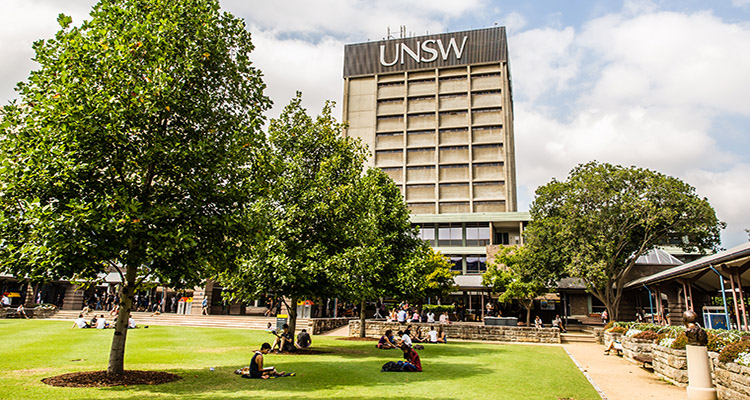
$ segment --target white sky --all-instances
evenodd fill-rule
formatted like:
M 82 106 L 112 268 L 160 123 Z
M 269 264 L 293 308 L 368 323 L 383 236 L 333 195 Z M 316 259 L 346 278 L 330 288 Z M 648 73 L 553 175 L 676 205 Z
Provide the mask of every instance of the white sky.
M 592 0 L 485 1 L 413 0 L 408 2 L 323 0 L 315 1 L 273 1 L 222 0 L 223 9 L 245 19 L 256 47 L 254 62 L 264 73 L 269 95 L 275 102 L 272 117 L 300 90 L 311 113 L 317 113 L 325 100 L 342 101 L 343 44 L 383 39 L 389 26 L 396 33 L 403 24 L 416 35 L 503 25 L 507 27 L 514 100 L 520 210 L 527 210 L 536 188 L 553 178 L 564 179 L 575 165 L 592 160 L 651 168 L 680 178 L 697 188 L 699 194 L 708 198 L 722 220 L 729 224 L 723 235 L 723 246 L 729 248 L 748 240 L 743 228 L 750 228 L 750 71 L 750 0 L 719 0 L 710 2 L 686 0 L 603 2 Z M 58 28 L 56 18 L 60 11 L 73 16 L 75 25 L 85 19 L 95 0 L 0 0 L 4 12 L 0 13 L 0 104 L 15 98 L 13 87 L 34 69 L 31 46 L 34 40 L 52 37 Z

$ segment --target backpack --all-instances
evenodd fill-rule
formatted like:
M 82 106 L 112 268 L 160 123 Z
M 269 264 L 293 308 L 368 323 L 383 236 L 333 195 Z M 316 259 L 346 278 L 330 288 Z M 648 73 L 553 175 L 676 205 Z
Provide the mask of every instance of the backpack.
M 381 372 L 401 372 L 403 367 L 402 362 L 397 362 L 389 361 L 382 366 Z

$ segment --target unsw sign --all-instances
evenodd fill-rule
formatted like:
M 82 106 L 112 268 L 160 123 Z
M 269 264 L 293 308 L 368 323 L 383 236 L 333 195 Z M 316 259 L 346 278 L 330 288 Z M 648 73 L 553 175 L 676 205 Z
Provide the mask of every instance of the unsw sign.
M 344 77 L 367 75 L 383 73 L 464 65 L 504 61 L 508 60 L 505 30 L 503 26 L 493 28 L 392 40 L 355 44 L 345 46 Z

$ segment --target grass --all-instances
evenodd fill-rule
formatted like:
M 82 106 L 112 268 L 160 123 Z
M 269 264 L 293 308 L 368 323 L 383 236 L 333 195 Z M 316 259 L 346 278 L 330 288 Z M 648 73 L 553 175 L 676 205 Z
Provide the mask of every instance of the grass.
M 70 329 L 71 322 L 35 320 L 0 320 L 0 399 L 148 399 L 155 398 L 200 399 L 291 398 L 308 399 L 489 399 L 599 399 L 598 395 L 559 346 L 509 345 L 457 342 L 444 345 L 428 345 L 420 352 L 424 373 L 380 373 L 382 363 L 402 358 L 399 350 L 376 350 L 373 342 L 342 341 L 323 336 L 313 337 L 314 348 L 329 352 L 317 355 L 268 355 L 266 365 L 274 365 L 280 370 L 297 372 L 296 377 L 267 380 L 241 379 L 232 373 L 235 369 L 248 364 L 253 350 L 272 338 L 267 332 L 232 329 L 153 326 L 128 332 L 125 369 L 163 370 L 180 375 L 184 379 L 165 385 L 100 388 L 63 388 L 47 386 L 40 381 L 45 377 L 71 372 L 106 369 L 113 331 Z

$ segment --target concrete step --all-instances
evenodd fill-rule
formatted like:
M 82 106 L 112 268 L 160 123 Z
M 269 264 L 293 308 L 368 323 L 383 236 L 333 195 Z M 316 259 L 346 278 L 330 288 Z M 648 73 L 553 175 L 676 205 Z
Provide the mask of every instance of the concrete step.
M 586 342 L 595 343 L 595 337 L 589 334 L 577 333 L 563 333 L 559 336 L 561 336 L 561 343 L 582 342 Z

